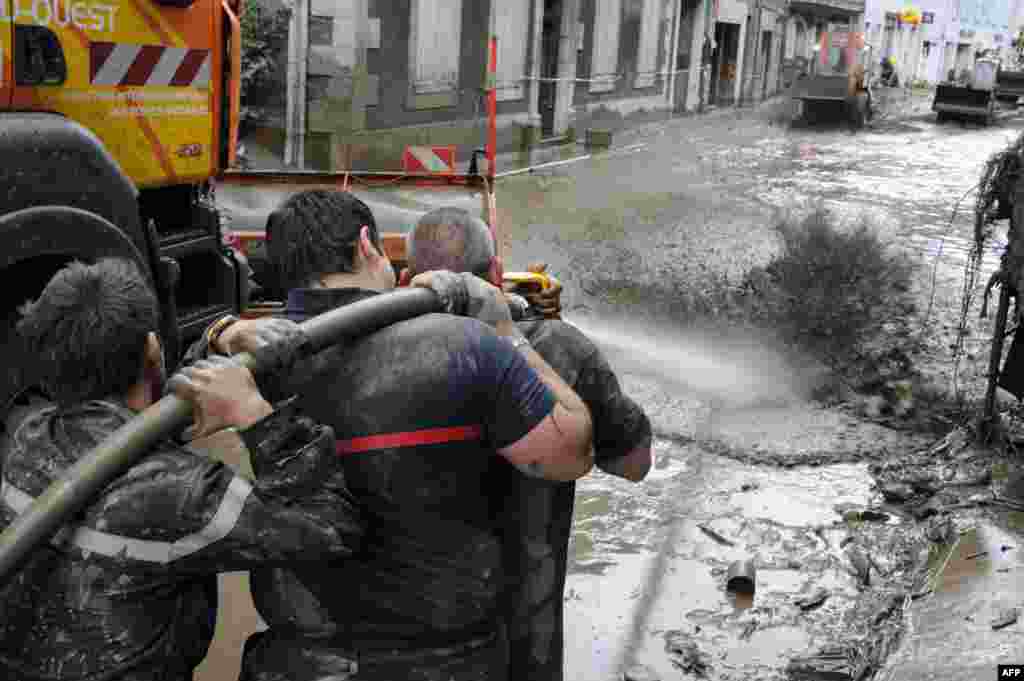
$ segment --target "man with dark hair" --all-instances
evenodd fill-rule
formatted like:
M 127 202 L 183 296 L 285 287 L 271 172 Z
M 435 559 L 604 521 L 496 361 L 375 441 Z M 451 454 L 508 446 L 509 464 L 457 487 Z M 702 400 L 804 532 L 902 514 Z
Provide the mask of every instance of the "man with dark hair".
M 282 287 L 288 292 L 308 287 L 312 284 L 324 288 L 330 288 L 322 279 L 335 273 L 351 274 L 357 270 L 359 251 L 352 246 L 360 241 L 360 229 L 365 227 L 368 243 L 378 250 L 382 250 L 380 236 L 372 213 L 366 204 L 350 193 L 325 190 L 311 190 L 291 196 L 268 217 L 266 246 L 268 259 Z M 376 284 L 385 289 L 394 286 L 393 270 L 380 269 L 372 272 Z M 371 264 L 382 264 L 374 260 Z
M 363 553 L 355 561 L 253 573 L 252 596 L 270 630 L 249 638 L 243 661 L 243 678 L 253 680 L 326 681 L 336 660 L 355 659 L 360 681 L 503 681 L 506 671 L 505 649 L 499 635 L 498 603 L 501 569 L 497 498 L 492 482 L 500 457 L 530 474 L 569 480 L 587 473 L 591 466 L 590 417 L 581 401 L 518 334 L 500 290 L 470 276 L 431 271 L 414 283 L 436 290 L 451 312 L 473 311 L 473 319 L 437 313 L 395 324 L 345 347 L 328 350 L 280 380 L 286 394 L 296 393 L 307 412 L 335 427 L 339 462 L 369 521 Z M 304 192 L 287 199 L 268 219 L 268 253 L 290 287 L 286 314 L 294 320 L 392 291 L 396 281 L 391 263 L 382 252 L 370 210 L 351 194 Z M 214 350 L 229 353 L 247 350 L 247 339 L 260 321 L 233 322 L 211 340 Z
M 560 681 L 563 673 L 563 596 L 575 490 L 574 482 L 552 482 L 523 476 L 506 466 L 503 477 L 507 488 L 505 558 L 509 583 L 503 600 L 511 650 L 509 678 L 536 681 Z M 518 323 L 522 331 L 537 350 L 579 395 L 592 413 L 594 429 L 595 464 L 604 471 L 635 482 L 644 479 L 651 465 L 651 428 L 647 416 L 637 404 L 622 392 L 615 374 L 598 348 L 574 326 L 557 319 L 536 318 Z M 408 238 L 409 270 L 401 273 L 403 284 L 417 272 L 435 269 L 471 272 L 499 287 L 503 278 L 503 263 L 495 254 L 494 241 L 486 223 L 461 208 L 440 208 L 424 215 Z
M 334 431 L 299 415 L 292 403 L 275 410 L 260 394 L 248 369 L 228 358 L 215 358 L 188 367 L 168 381 L 170 389 L 193 405 L 196 421 L 190 434 L 198 438 L 230 426 L 251 453 L 256 482 L 239 477 L 228 466 L 167 441 L 107 486 L 74 522 L 37 551 L 0 591 L 0 678 L 40 681 L 85 680 L 186 681 L 204 657 L 213 634 L 215 573 L 260 565 L 347 558 L 353 553 L 363 531 L 358 513 L 337 475 L 334 486 L 310 493 L 331 463 Z M 119 259 L 104 259 L 92 264 L 72 263 L 55 274 L 37 300 L 25 305 L 17 329 L 29 350 L 41 358 L 41 388 L 54 402 L 37 403 L 17 414 L 0 446 L 4 466 L 0 488 L 0 530 L 6 526 L 84 455 L 161 395 L 164 376 L 156 297 L 134 263 Z M 288 341 L 289 328 L 265 329 L 260 344 Z

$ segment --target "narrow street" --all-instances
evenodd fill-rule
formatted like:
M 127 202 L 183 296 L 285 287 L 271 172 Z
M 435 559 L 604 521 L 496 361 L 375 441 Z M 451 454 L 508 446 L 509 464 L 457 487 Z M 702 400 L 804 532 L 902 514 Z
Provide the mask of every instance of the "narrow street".
M 972 243 L 975 187 L 985 161 L 1018 137 L 1024 115 L 1004 109 L 993 127 L 936 122 L 927 99 L 889 108 L 863 131 L 782 126 L 778 100 L 755 109 L 728 109 L 617 132 L 612 150 L 498 181 L 499 226 L 507 270 L 543 260 L 564 284 L 565 317 L 598 341 L 627 389 L 649 411 L 655 430 L 655 470 L 638 486 L 597 472 L 579 482 L 566 592 L 566 680 L 784 679 L 786 664 L 834 644 L 868 648 L 874 637 L 907 629 L 901 612 L 906 594 L 919 587 L 925 562 L 935 571 L 935 527 L 884 503 L 871 466 L 925 451 L 946 433 L 919 432 L 866 418 L 851 400 L 828 406 L 813 399 L 821 367 L 794 364 L 776 339 L 725 324 L 732 293 L 753 266 L 765 265 L 779 251 L 773 219 L 788 212 L 801 213 L 821 204 L 851 224 L 865 218 L 893 246 L 919 263 L 912 288 L 917 308 L 907 343 L 912 363 L 942 390 L 951 390 L 966 258 Z M 984 391 L 992 320 L 978 321 L 981 287 L 996 267 L 1005 242 L 1002 232 L 989 241 L 968 321 L 969 332 L 955 385 L 970 400 Z M 944 676 L 922 661 L 935 659 L 959 624 L 929 630 L 890 656 L 888 647 L 877 658 L 892 658 L 891 678 L 979 678 L 958 673 L 962 660 L 947 654 Z M 412 190 L 380 191 L 379 218 L 397 225 L 434 206 L 458 202 L 471 210 L 480 197 Z M 955 621 L 957 579 L 942 573 L 953 600 L 921 601 L 915 621 Z M 498 171 L 523 170 L 524 164 L 577 159 L 588 152 L 580 146 L 545 149 L 529 160 L 510 154 Z M 734 560 L 750 560 L 757 570 L 753 597 L 726 592 L 727 573 Z M 273 193 L 250 193 L 235 202 L 232 218 L 265 214 Z M 983 623 L 981 641 L 1000 651 L 1000 659 L 1024 660 L 1024 644 L 1002 642 Z M 957 544 L 953 571 L 983 537 Z M 1019 641 L 1013 626 L 1003 630 L 1005 641 Z M 869 510 L 881 513 L 867 523 L 857 513 Z
M 567 283 L 568 318 L 601 342 L 628 390 L 648 408 L 656 429 L 656 469 L 638 486 L 597 473 L 579 483 L 566 598 L 567 680 L 619 679 L 623 669 L 643 664 L 661 680 L 691 678 L 694 643 L 711 679 L 780 679 L 790 657 L 869 634 L 864 602 L 880 599 L 912 574 L 919 548 L 917 523 L 896 516 L 868 528 L 844 521 L 844 512 L 877 507 L 882 502 L 869 471 L 869 462 L 927 447 L 936 437 L 894 430 L 862 420 L 849 410 L 827 409 L 808 399 L 807 386 L 758 338 L 724 336 L 698 303 L 668 307 L 653 304 L 666 291 L 699 298 L 713 295 L 713 282 L 736 280 L 751 265 L 764 263 L 775 249 L 770 223 L 774 209 L 802 209 L 819 200 L 845 218 L 869 217 L 895 246 L 915 254 L 922 263 L 919 298 L 933 299 L 931 345 L 915 362 L 930 365 L 940 381 L 949 376 L 949 342 L 957 323 L 965 257 L 972 241 L 973 197 L 966 198 L 951 223 L 955 203 L 975 184 L 984 161 L 1018 136 L 1021 117 L 1009 111 L 990 129 L 956 123 L 937 125 L 933 116 L 878 121 L 866 131 L 784 129 L 748 110 L 654 125 L 617 145 L 623 152 L 506 181 L 499 194 L 513 264 L 544 258 Z M 731 561 L 754 560 L 757 590 L 752 599 L 727 593 L 724 582 Z M 870 595 L 860 584 L 851 556 L 862 545 L 877 569 Z M 804 611 L 793 601 L 823 587 L 830 594 L 822 606 Z M 961 372 L 978 377 L 987 354 L 978 350 Z M 980 281 L 997 265 L 1002 242 L 997 238 Z M 983 348 L 984 328 L 972 342 Z

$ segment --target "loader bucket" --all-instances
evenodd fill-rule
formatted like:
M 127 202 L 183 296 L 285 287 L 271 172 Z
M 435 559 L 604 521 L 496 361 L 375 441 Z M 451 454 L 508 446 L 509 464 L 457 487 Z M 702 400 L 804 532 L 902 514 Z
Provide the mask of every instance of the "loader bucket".
M 996 85 L 996 95 L 1000 100 L 1015 101 L 1019 98 L 1024 96 L 1024 71 L 1018 71 L 1002 70 L 998 73 Z
M 942 118 L 949 116 L 983 119 L 987 123 L 991 122 L 994 109 L 994 99 L 993 92 L 989 90 L 980 90 L 962 86 L 940 85 L 936 89 L 936 93 L 932 108 Z

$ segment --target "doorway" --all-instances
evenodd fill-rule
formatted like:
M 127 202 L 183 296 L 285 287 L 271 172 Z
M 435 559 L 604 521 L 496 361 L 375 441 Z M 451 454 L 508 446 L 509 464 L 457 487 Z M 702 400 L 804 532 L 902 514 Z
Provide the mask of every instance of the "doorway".
M 541 134 L 543 138 L 551 138 L 554 134 L 556 105 L 557 101 L 558 85 L 557 80 L 547 80 L 558 78 L 562 17 L 562 0 L 544 0 L 544 7 L 541 40 L 540 71 L 541 80 L 538 91 L 538 106 L 541 119 Z
M 739 42 L 740 25 L 723 22 L 716 22 L 715 37 L 716 44 L 712 57 L 712 71 L 710 101 L 716 105 L 728 105 L 735 103 L 735 88 L 738 66 L 737 62 Z
M 762 85 L 761 100 L 766 99 L 769 93 L 769 79 L 771 72 L 772 44 L 772 31 L 762 31 L 761 57 L 762 71 Z

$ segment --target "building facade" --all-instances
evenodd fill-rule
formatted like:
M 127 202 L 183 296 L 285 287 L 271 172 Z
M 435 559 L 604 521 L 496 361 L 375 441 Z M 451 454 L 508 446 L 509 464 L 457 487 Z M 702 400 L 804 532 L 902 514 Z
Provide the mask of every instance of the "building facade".
M 747 19 L 745 57 L 743 84 L 743 102 L 754 103 L 778 93 L 781 87 L 780 70 L 784 54 L 789 8 L 788 0 L 748 0 L 749 12 Z
M 521 140 L 564 136 L 595 110 L 625 115 L 641 110 L 696 109 L 698 97 L 689 96 L 700 74 L 688 68 L 696 31 L 704 32 L 705 16 L 717 0 L 344 0 L 291 0 L 292 24 L 289 33 L 285 158 L 288 165 L 315 167 L 358 167 L 360 156 L 368 163 L 401 157 L 397 149 L 408 143 L 455 144 L 462 159 L 480 145 L 485 110 L 489 35 L 497 36 L 497 106 L 500 148 L 514 147 Z M 744 0 L 720 0 L 726 18 L 740 26 L 746 17 Z M 741 63 L 742 42 L 732 40 L 731 64 Z M 737 79 L 728 70 L 729 80 L 733 100 L 739 95 Z M 367 155 L 367 148 L 380 148 L 391 145 L 390 151 Z
M 841 26 L 863 31 L 865 18 L 876 64 L 883 54 L 896 56 L 911 77 L 937 78 L 958 59 L 960 33 L 992 24 L 1003 36 L 1001 14 L 978 9 L 986 3 L 1024 2 L 1020 0 L 926 0 L 929 22 L 911 31 L 890 20 L 902 5 L 890 0 L 848 0 L 426 0 L 287 0 L 292 11 L 287 53 L 287 102 L 282 152 L 287 165 L 320 168 L 392 167 L 401 157 L 401 149 L 410 144 L 450 144 L 458 147 L 457 157 L 465 161 L 484 139 L 489 35 L 497 36 L 497 108 L 500 150 L 578 132 L 602 115 L 624 116 L 647 111 L 696 112 L 708 107 L 755 103 L 783 91 L 812 58 L 822 32 Z M 962 27 L 960 5 L 972 1 L 970 29 Z
M 983 54 L 1007 57 L 1020 22 L 1019 15 L 1024 6 L 1020 0 L 918 0 L 911 5 L 922 12 L 922 22 L 917 26 L 900 21 L 900 12 L 909 5 L 897 0 L 868 0 L 866 14 L 868 39 L 876 56 L 876 67 L 882 59 L 893 58 L 901 82 L 939 83 L 964 72 L 970 72 L 976 59 Z

